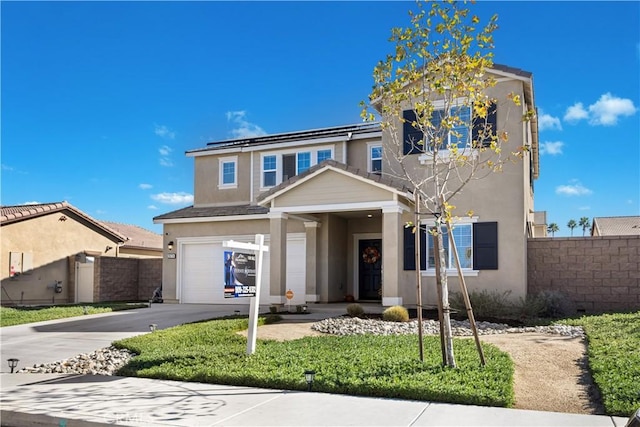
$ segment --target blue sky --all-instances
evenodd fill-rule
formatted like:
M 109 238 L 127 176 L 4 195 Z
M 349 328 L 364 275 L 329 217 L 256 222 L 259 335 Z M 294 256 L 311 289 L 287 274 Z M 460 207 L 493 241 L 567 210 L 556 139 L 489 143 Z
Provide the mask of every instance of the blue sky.
M 388 40 L 391 27 L 405 25 L 411 2 L 1 2 L 2 205 L 67 201 L 95 218 L 138 225 L 157 232 L 163 231 L 151 218 L 193 203 L 193 160 L 183 152 L 204 146 L 206 142 L 251 134 L 276 133 L 360 122 L 358 103 L 369 95 L 373 66 L 393 49 Z M 541 159 L 540 178 L 535 185 L 535 209 L 547 211 L 548 220 L 561 226 L 557 236 L 570 235 L 565 223 L 572 218 L 640 214 L 640 2 L 497 2 L 481 1 L 470 8 L 484 20 L 497 12 L 499 28 L 495 34 L 495 62 L 532 71 L 540 124 Z

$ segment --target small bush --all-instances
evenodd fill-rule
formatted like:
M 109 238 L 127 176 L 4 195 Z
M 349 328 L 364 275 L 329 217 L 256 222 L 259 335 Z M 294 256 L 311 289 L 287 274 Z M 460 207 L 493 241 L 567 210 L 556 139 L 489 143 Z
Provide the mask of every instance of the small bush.
M 409 317 L 408 310 L 401 306 L 393 306 L 386 309 L 383 313 L 382 317 L 384 321 L 401 322 L 405 322 L 409 321 Z
M 353 304 L 349 304 L 346 308 L 348 315 L 352 317 L 362 317 L 364 314 L 364 310 L 363 308 L 360 304 L 356 303 L 351 303 Z
M 490 291 L 486 290 L 480 291 L 473 291 L 468 294 L 475 317 L 502 317 L 507 316 L 512 309 L 509 298 L 511 291 L 500 292 L 495 290 Z M 456 292 L 450 294 L 450 304 L 452 308 L 462 312 L 466 311 L 463 297 L 461 293 Z
M 543 308 L 541 311 L 540 316 L 554 318 L 567 317 L 575 314 L 576 310 L 575 306 L 568 297 L 559 291 L 546 290 L 539 293 L 537 296 L 541 301 Z

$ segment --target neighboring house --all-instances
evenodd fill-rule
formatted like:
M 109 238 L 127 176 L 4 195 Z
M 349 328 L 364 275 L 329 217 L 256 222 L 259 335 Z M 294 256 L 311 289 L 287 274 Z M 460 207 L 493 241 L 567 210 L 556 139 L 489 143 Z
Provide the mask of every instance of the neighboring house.
M 640 236 L 640 216 L 622 216 L 618 217 L 599 217 L 593 218 L 593 221 L 591 229 L 591 236 Z
M 142 258 L 159 257 L 162 253 L 162 236 L 134 226 L 98 221 L 66 202 L 44 204 L 9 206 L 1 206 L 1 294 L 0 301 L 3 305 L 12 304 L 36 304 L 98 301 L 106 292 L 99 290 L 99 274 L 94 274 L 94 261 L 101 257 L 119 258 L 128 257 Z
M 150 231 L 136 225 L 124 224 L 114 222 L 100 221 L 102 224 L 128 238 L 118 249 L 117 254 L 118 257 L 149 258 L 155 258 L 162 257 L 163 253 L 162 242 L 163 242 L 162 235 Z
M 383 147 L 391 142 L 377 123 L 319 129 L 215 142 L 186 153 L 194 159 L 195 186 L 193 206 L 155 217 L 153 221 L 164 225 L 163 287 L 165 302 L 248 304 L 245 298 L 224 298 L 225 260 L 231 249 L 221 246 L 227 240 L 253 242 L 255 233 L 264 234 L 269 250 L 265 255 L 264 276 L 261 304 L 272 304 L 344 301 L 347 295 L 361 301 L 380 301 L 383 306 L 416 304 L 416 279 L 414 255 L 414 237 L 404 224 L 414 220 L 413 193 L 401 180 L 391 178 L 386 169 L 392 160 L 385 157 Z M 523 161 L 507 165 L 502 172 L 472 183 L 453 201 L 459 212 L 474 211 L 474 217 L 460 220 L 454 233 L 470 290 L 488 289 L 511 293 L 512 297 L 524 297 L 527 289 L 527 238 L 537 234 L 533 206 L 533 182 L 538 176 L 538 152 L 537 121 L 521 122 L 524 112 L 534 108 L 532 73 L 495 64 L 491 71 L 500 81 L 488 95 L 502 99 L 512 91 L 523 99 L 522 111 L 508 111 L 501 103 L 497 107 L 497 120 L 509 133 L 510 144 L 531 146 Z M 423 304 L 436 304 L 435 275 L 429 237 L 423 235 L 420 271 L 423 277 Z M 451 291 L 457 290 L 457 272 L 449 268 Z M 285 296 L 289 289 L 294 293 L 290 302 Z M 421 153 L 415 153 L 416 164 Z

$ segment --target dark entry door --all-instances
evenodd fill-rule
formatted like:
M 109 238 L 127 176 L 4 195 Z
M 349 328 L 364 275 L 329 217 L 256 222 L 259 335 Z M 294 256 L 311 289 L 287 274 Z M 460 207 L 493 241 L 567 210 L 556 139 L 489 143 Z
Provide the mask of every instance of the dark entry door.
M 368 239 L 359 241 L 359 300 L 381 300 L 381 291 L 382 279 L 381 275 L 382 265 L 382 258 L 381 239 Z

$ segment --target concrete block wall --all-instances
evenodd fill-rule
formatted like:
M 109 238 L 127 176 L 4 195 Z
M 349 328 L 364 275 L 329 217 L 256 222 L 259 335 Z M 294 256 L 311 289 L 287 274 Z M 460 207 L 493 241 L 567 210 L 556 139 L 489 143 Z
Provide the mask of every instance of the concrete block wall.
M 139 259 L 138 278 L 138 299 L 143 301 L 151 298 L 155 289 L 161 286 L 162 282 L 162 258 L 149 258 L 145 259 Z
M 537 238 L 528 239 L 528 294 L 534 295 L 544 290 L 560 291 L 569 297 L 575 304 L 577 309 L 584 312 L 597 312 L 636 309 L 640 309 L 640 236 L 608 236 L 604 237 Z
M 99 257 L 95 259 L 94 274 L 97 280 L 94 283 L 94 301 L 100 302 L 119 301 L 133 301 L 138 299 L 138 282 L 139 260 L 134 258 Z

